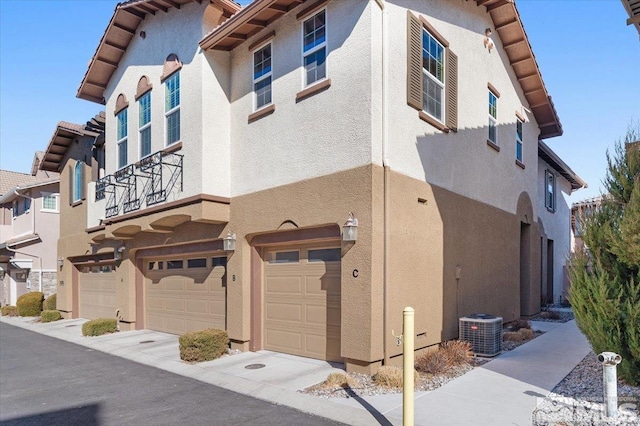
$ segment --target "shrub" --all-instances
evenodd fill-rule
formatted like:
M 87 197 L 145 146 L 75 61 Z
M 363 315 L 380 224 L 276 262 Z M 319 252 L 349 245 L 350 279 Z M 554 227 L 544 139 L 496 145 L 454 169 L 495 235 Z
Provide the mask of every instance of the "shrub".
M 522 328 L 524 329 L 520 329 L 519 332 L 524 340 L 529 340 L 533 338 L 534 334 L 533 330 L 532 329 Z
M 544 311 L 546 312 L 541 312 L 539 316 L 543 319 L 558 320 L 560 319 L 560 315 L 558 312 L 554 311 Z
M 518 331 L 522 329 L 531 329 L 531 325 L 530 321 L 523 319 L 519 319 L 514 321 L 510 324 L 510 327 L 511 331 Z
M 449 366 L 455 366 L 468 363 L 470 358 L 472 358 L 472 346 L 469 342 L 457 340 L 452 340 L 442 343 L 440 351 L 444 352 L 443 353 L 446 361 Z
M 43 309 L 46 310 L 56 310 L 57 308 L 57 293 L 55 293 L 46 298 L 43 304 Z
M 44 310 L 41 314 L 41 322 L 44 323 L 56 321 L 61 319 L 62 317 L 59 311 L 55 310 Z
M 98 319 L 90 320 L 82 325 L 82 332 L 83 336 L 98 336 L 110 333 L 113 333 L 117 331 L 117 322 L 115 318 L 100 318 Z
M 509 331 L 503 333 L 503 341 L 507 341 L 520 342 L 524 340 L 523 335 L 519 332 Z
M 10 305 L 8 306 L 3 306 L 1 309 L 0 307 L 2 316 L 6 316 L 13 317 L 18 316 L 18 310 L 16 306 Z
M 185 361 L 190 362 L 202 362 L 216 359 L 223 355 L 227 349 L 229 344 L 229 339 L 226 331 L 217 329 L 207 329 L 200 331 L 190 332 L 180 336 L 179 338 L 180 358 Z
M 416 369 L 421 372 L 435 375 L 445 372 L 448 366 L 448 360 L 447 356 L 444 351 L 440 350 L 430 352 L 426 353 L 420 356 L 416 359 Z
M 403 369 L 399 367 L 391 366 L 382 366 L 378 371 L 372 378 L 373 382 L 381 386 L 389 388 L 403 388 Z M 414 385 L 418 382 L 419 377 L 418 373 L 414 369 Z
M 44 296 L 42 292 L 29 292 L 19 297 L 17 301 L 17 307 L 19 316 L 25 317 L 30 316 L 39 316 L 42 311 Z
M 608 169 L 603 183 L 608 193 L 603 196 L 600 206 L 589 213 L 578 218 L 582 229 L 581 234 L 588 250 L 577 251 L 571 258 L 569 299 L 578 325 L 589 341 L 596 354 L 605 351 L 616 352 L 622 356 L 622 361 L 618 367 L 619 377 L 631 385 L 640 385 L 640 150 L 635 142 L 640 140 L 640 123 L 630 125 L 625 139 L 615 143 L 614 155 L 607 154 Z
M 340 372 L 334 372 L 329 374 L 326 380 L 319 385 L 323 388 L 327 388 L 331 389 L 340 388 L 349 388 L 357 387 L 359 384 L 356 379 L 344 373 Z

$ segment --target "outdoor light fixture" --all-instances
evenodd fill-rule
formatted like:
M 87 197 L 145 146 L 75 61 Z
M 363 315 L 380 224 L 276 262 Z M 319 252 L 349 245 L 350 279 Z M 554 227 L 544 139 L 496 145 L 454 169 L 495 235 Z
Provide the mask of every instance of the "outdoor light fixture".
M 236 239 L 236 235 L 230 230 L 229 230 L 225 238 L 223 238 L 223 250 L 226 251 L 234 251 L 235 249 Z
M 64 263 L 64 259 L 62 258 L 58 258 L 57 261 L 58 266 L 61 268 L 63 267 Z
M 490 37 L 492 33 L 491 28 L 486 28 L 485 31 L 484 45 L 489 51 L 490 52 L 495 46 L 493 42 Z
M 125 245 L 123 243 L 123 245 L 115 250 L 114 251 L 114 260 L 122 260 L 122 254 L 126 249 Z
M 353 213 L 349 212 L 348 218 L 343 227 L 343 241 L 357 241 L 357 235 L 358 219 L 354 217 Z

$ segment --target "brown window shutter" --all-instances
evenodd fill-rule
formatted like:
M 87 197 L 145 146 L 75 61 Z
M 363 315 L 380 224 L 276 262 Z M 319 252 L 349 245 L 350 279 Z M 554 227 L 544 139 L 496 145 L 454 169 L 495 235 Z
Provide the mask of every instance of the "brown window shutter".
M 457 110 L 458 104 L 458 58 L 456 54 L 451 51 L 448 47 L 446 50 L 447 54 L 446 75 L 446 126 L 453 131 L 457 132 L 458 124 L 457 120 L 458 120 Z
M 74 168 L 71 164 L 68 167 L 69 174 L 68 172 L 69 186 L 69 190 L 68 197 L 69 205 L 73 205 L 74 191 L 73 193 L 74 185 Z
M 80 177 L 81 182 L 81 186 L 80 190 L 81 200 L 85 200 L 86 196 L 85 195 L 85 171 L 86 165 L 83 163 L 81 166 L 80 171 L 81 179 Z
M 422 63 L 422 32 L 423 26 L 419 19 L 409 11 L 407 13 L 407 91 L 407 101 L 408 105 L 420 111 L 423 109 L 423 86 Z

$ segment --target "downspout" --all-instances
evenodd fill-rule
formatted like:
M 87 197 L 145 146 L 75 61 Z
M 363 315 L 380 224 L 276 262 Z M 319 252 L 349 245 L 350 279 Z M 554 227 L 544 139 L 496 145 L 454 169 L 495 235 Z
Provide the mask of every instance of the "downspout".
M 389 220 L 390 186 L 388 156 L 388 113 L 387 94 L 388 60 L 387 56 L 388 52 L 387 39 L 387 14 L 385 10 L 385 0 L 375 0 L 381 10 L 381 55 L 382 59 L 381 74 L 381 101 L 382 105 L 381 112 L 381 134 L 383 177 L 383 358 L 384 365 L 389 365 L 390 358 L 388 349 L 389 319 L 389 249 L 390 244 L 389 239 Z
M 14 193 L 16 196 L 26 198 L 30 200 L 30 206 L 32 217 L 32 230 L 31 234 L 36 235 L 35 208 L 35 202 L 34 198 L 18 193 L 19 186 L 15 188 Z M 24 253 L 17 252 L 16 250 L 12 249 L 8 246 L 6 248 L 10 251 L 26 255 L 31 256 L 37 257 L 39 262 L 39 275 L 38 273 L 39 281 L 39 291 L 42 292 L 42 280 L 43 276 L 42 267 L 42 260 L 41 256 Z

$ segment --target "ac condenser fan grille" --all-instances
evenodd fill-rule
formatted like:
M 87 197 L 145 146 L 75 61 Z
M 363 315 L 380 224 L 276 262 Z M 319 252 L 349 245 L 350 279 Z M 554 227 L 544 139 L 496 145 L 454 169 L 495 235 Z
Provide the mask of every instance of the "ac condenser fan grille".
M 498 355 L 501 351 L 503 318 L 485 314 L 473 314 L 459 319 L 459 339 L 471 343 L 474 354 L 481 356 L 492 357 Z

